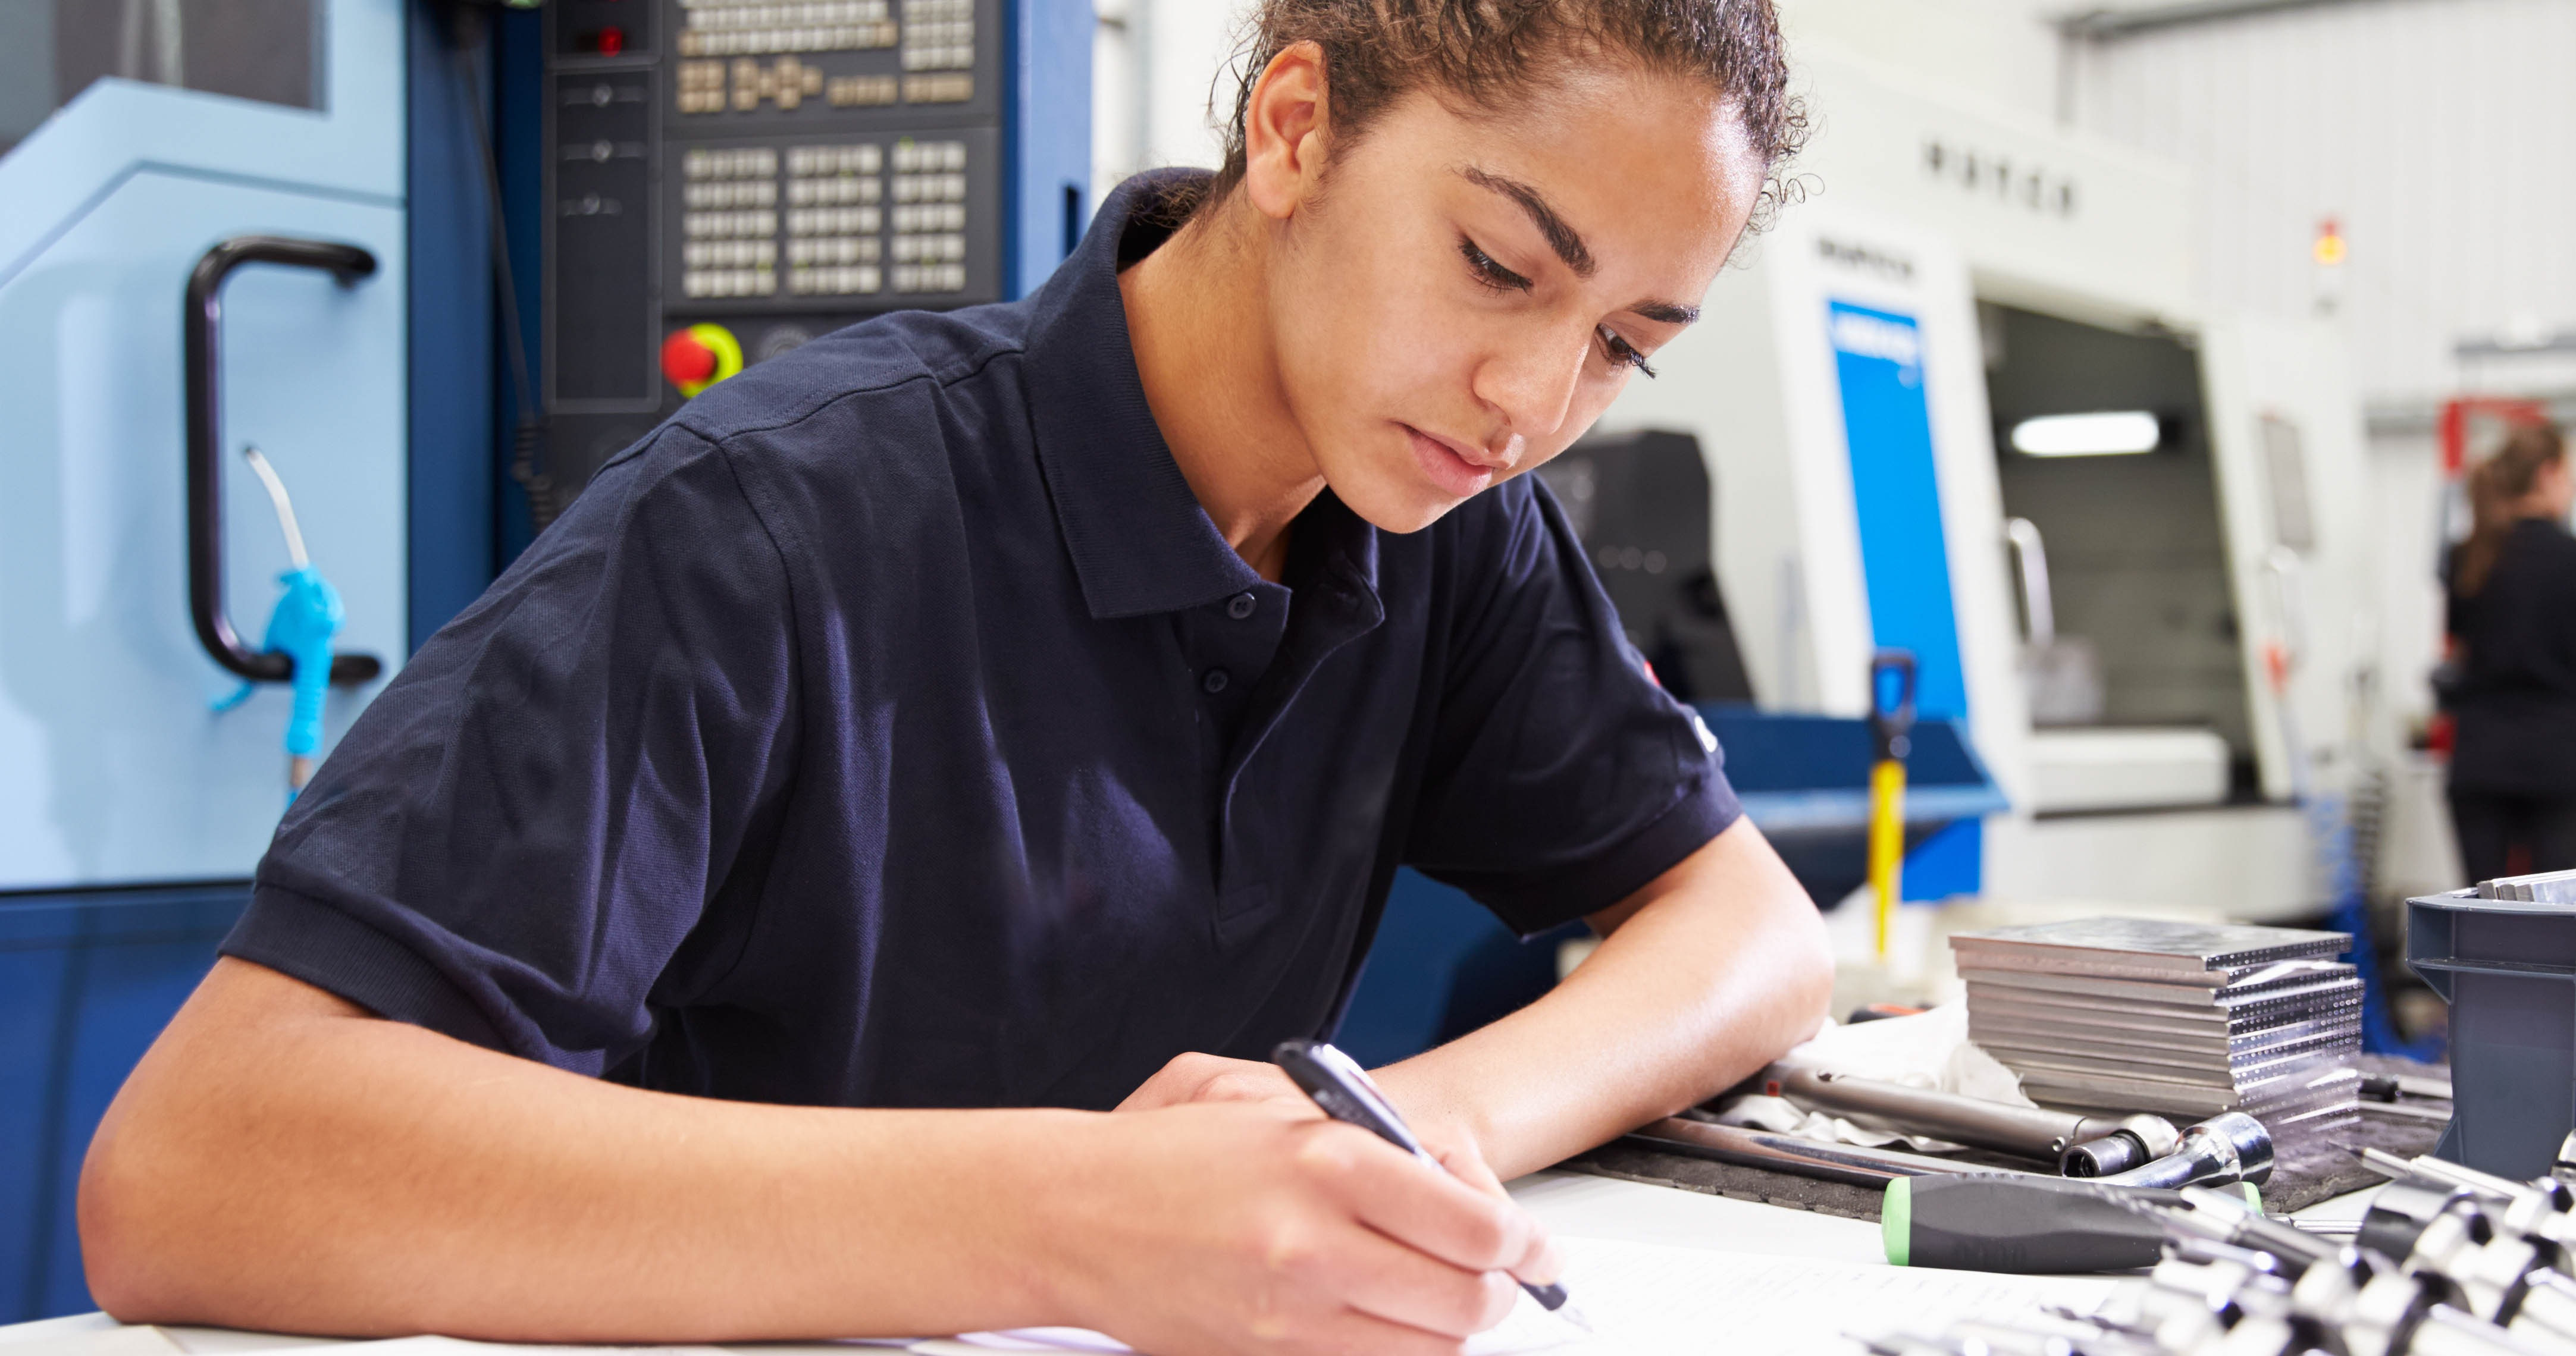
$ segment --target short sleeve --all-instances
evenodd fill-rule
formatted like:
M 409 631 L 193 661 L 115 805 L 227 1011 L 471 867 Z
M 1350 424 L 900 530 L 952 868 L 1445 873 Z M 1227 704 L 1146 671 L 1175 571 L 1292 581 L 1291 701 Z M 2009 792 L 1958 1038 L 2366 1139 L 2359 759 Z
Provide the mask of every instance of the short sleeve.
M 1494 511 L 1460 537 L 1461 600 L 1447 633 L 1436 732 L 1406 852 L 1407 864 L 1470 893 L 1518 932 L 1530 934 L 1614 905 L 1697 850 L 1742 814 L 1706 725 L 1656 685 L 1626 638 L 1563 513 L 1544 486 L 1526 477 L 1497 491 Z
M 380 1014 L 557 1066 L 598 1074 L 650 1036 L 653 989 L 736 875 L 759 869 L 793 755 L 793 632 L 785 566 L 719 448 L 674 425 L 611 464 L 475 605 L 432 638 L 359 719 L 288 813 L 256 875 L 252 904 L 222 950 L 312 983 Z

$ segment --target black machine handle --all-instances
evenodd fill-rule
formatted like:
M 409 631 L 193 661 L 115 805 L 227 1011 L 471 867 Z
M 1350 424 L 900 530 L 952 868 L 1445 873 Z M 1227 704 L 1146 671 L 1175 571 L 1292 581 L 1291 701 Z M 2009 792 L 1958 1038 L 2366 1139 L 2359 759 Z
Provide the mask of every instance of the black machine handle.
M 248 263 L 272 263 L 329 271 L 345 286 L 376 272 L 378 262 L 368 250 L 349 244 L 271 236 L 242 236 L 220 242 L 199 259 L 189 278 L 183 316 L 186 394 L 186 470 L 189 600 L 195 631 L 206 652 L 224 669 L 253 682 L 287 682 L 293 678 L 293 660 L 281 652 L 253 652 L 243 645 L 225 612 L 220 393 L 221 291 L 231 272 Z M 353 685 L 372 680 L 384 670 L 376 656 L 347 652 L 335 654 L 329 678 L 333 684 Z
M 1874 761 L 1902 761 L 1910 754 L 1910 733 L 1916 719 L 1917 663 L 1912 652 L 1900 649 L 1882 649 L 1873 656 L 1870 669 L 1870 706 Z M 1897 676 L 1895 706 L 1887 705 L 1884 676 L 1892 672 Z

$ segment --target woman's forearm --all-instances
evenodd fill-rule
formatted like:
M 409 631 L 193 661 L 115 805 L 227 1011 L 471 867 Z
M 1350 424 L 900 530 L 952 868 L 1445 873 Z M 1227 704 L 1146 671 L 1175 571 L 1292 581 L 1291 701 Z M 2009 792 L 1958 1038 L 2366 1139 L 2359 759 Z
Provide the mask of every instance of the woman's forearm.
M 1045 1295 L 985 1246 L 966 1257 L 957 1221 L 1003 1227 L 1008 1170 L 1063 1134 L 1071 1113 L 858 1113 L 686 1099 L 602 1083 L 379 1019 L 276 973 L 228 960 L 139 1069 L 101 1127 L 82 1181 L 81 1216 L 94 1293 L 117 1316 L 356 1335 L 403 1332 L 581 1341 L 940 1332 L 1047 1318 Z
M 1458 1040 L 1379 1072 L 1384 1085 L 1411 1116 L 1446 1120 L 1472 1136 L 1495 1171 L 1505 1179 L 1544 1166 L 1724 1089 L 1814 1033 L 1825 1015 L 1834 973 L 1829 945 L 1814 905 L 1750 822 L 1741 821 L 1604 917 L 1618 922 L 1587 962 L 1539 1002 Z

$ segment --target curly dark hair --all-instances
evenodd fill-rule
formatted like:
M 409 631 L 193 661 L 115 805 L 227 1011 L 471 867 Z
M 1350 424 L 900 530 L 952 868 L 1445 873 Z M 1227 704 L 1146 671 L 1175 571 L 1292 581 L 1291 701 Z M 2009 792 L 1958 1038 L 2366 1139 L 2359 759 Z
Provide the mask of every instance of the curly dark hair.
M 1225 162 L 1200 202 L 1219 200 L 1241 181 L 1246 169 L 1246 119 L 1252 87 L 1280 52 L 1302 41 L 1321 47 L 1334 133 L 1346 146 L 1400 96 L 1429 87 L 1480 110 L 1503 107 L 1509 95 L 1542 83 L 1570 62 L 1623 59 L 1646 71 L 1706 80 L 1732 105 L 1751 146 L 1763 159 L 1767 183 L 1752 217 L 1757 228 L 1797 192 L 1779 169 L 1803 144 L 1809 123 L 1803 103 L 1790 92 L 1787 66 L 1772 0 L 1258 0 L 1243 26 L 1230 67 L 1237 84 L 1225 133 Z

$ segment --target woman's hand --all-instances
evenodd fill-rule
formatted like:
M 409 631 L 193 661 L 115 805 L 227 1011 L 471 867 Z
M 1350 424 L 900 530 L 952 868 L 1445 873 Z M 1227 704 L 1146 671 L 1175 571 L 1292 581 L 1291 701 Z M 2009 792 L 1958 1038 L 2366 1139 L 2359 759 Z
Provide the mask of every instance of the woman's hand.
M 1119 1113 L 1196 1103 L 1223 1102 L 1279 1103 L 1319 1118 L 1322 1113 L 1277 1065 L 1200 1053 L 1185 1053 L 1174 1058 L 1117 1106 Z M 1405 1104 L 1392 1089 L 1385 1089 L 1418 1141 L 1455 1176 L 1490 1194 L 1508 1197 L 1499 1179 L 1487 1164 L 1479 1141 L 1461 1122 Z
M 1063 1194 L 1043 1204 L 1046 1265 L 1066 1313 L 1139 1349 L 1163 1354 L 1331 1352 L 1455 1353 L 1464 1337 L 1499 1322 L 1514 1302 L 1513 1276 L 1540 1283 L 1556 1279 L 1561 1265 L 1541 1226 L 1511 1201 L 1434 1169 L 1364 1130 L 1326 1120 L 1283 1077 L 1263 1096 L 1248 1064 L 1239 1079 L 1174 1080 L 1191 1091 L 1222 1089 L 1245 1094 L 1137 1110 L 1089 1123 L 1064 1152 Z

